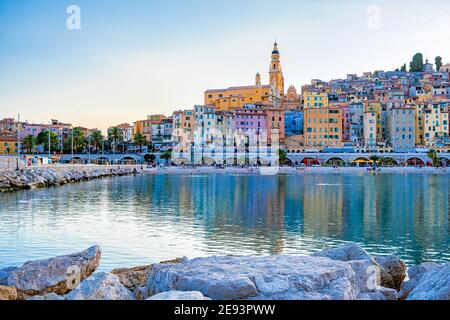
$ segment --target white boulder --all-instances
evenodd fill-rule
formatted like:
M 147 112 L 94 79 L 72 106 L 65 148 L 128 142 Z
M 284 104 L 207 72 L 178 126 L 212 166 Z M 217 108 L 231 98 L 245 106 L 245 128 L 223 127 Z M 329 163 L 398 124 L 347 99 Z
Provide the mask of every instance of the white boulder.
M 80 283 L 80 285 L 64 297 L 67 300 L 135 300 L 134 294 L 124 286 L 121 283 L 119 279 L 115 274 L 100 272 L 93 275 Z

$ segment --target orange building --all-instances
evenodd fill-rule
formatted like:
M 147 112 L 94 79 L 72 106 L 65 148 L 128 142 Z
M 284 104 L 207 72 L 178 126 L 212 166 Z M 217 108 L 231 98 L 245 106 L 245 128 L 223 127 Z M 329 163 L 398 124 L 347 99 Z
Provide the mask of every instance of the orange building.
M 163 119 L 167 119 L 165 118 L 167 117 L 161 114 L 156 114 L 158 115 L 149 115 L 146 120 L 139 120 L 135 122 L 134 123 L 134 134 L 135 136 L 138 132 L 139 133 L 146 137 L 148 142 L 151 142 L 151 133 L 152 125 L 155 124 L 160 124 Z
M 272 143 L 271 138 L 274 130 L 278 130 L 280 143 L 284 141 L 285 137 L 285 129 L 284 110 L 279 108 L 268 108 L 266 109 L 267 119 L 267 131 L 269 143 Z
M 304 108 L 305 144 L 308 147 L 325 147 L 330 146 L 337 147 L 341 147 L 343 139 L 342 130 L 342 109 L 338 107 L 330 106 L 328 107 L 315 108 L 313 107 L 308 107 Z
M 19 154 L 18 153 L 18 141 L 17 136 L 0 136 L 0 154 L 15 155 Z

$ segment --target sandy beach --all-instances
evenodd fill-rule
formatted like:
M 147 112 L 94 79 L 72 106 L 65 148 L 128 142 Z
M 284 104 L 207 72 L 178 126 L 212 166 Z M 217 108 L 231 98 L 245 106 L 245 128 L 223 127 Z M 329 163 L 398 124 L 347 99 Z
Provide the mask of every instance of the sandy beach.
M 359 167 L 340 167 L 336 168 L 330 167 L 308 167 L 304 168 L 284 167 L 257 167 L 243 168 L 229 167 L 222 169 L 204 166 L 195 168 L 185 167 L 144 168 L 142 172 L 144 174 L 168 174 L 191 175 L 213 174 L 260 175 L 293 174 L 328 173 L 340 173 L 373 174 L 413 173 L 424 174 L 449 174 L 450 170 L 447 168 L 441 168 L 437 169 L 432 167 L 384 167 L 380 168 L 375 172 L 369 170 L 369 168 Z

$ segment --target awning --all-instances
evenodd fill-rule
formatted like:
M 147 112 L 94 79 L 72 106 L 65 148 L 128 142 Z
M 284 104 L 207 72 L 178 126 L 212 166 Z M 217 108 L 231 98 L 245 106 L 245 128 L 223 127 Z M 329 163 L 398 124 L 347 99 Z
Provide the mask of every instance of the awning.
M 366 160 L 360 159 L 358 160 L 354 160 L 353 163 L 374 163 L 374 161 L 370 160 Z

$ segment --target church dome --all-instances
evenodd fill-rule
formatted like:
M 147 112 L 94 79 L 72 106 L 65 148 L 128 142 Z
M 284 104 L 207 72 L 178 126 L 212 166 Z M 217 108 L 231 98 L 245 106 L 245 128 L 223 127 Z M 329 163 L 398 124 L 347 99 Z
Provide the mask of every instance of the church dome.
M 277 43 L 277 42 L 274 43 L 274 47 L 272 53 L 273 54 L 279 54 Z

